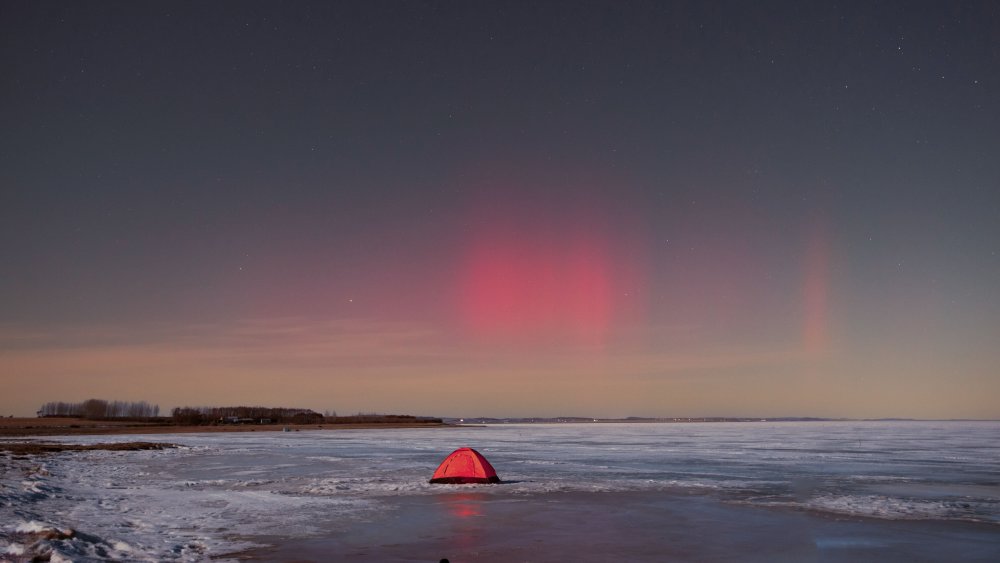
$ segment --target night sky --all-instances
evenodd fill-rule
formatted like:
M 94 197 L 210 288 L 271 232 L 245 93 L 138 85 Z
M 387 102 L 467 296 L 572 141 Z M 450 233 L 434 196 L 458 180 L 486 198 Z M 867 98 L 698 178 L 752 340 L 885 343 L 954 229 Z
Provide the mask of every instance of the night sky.
M 691 416 L 1000 417 L 1000 4 L 993 2 L 99 2 L 0 3 L 0 414 L 31 415 L 43 402 L 107 398 L 172 406 L 248 404 L 449 416 Z

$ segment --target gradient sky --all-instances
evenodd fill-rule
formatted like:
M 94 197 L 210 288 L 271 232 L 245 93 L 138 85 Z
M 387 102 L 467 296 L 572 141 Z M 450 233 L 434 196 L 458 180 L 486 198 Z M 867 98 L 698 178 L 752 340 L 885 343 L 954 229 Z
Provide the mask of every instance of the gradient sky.
M 1000 5 L 994 2 L 365 2 L 3 2 L 0 15 L 0 414 L 31 415 L 44 401 L 148 400 L 161 406 L 246 404 L 452 416 L 667 416 L 1000 417 Z

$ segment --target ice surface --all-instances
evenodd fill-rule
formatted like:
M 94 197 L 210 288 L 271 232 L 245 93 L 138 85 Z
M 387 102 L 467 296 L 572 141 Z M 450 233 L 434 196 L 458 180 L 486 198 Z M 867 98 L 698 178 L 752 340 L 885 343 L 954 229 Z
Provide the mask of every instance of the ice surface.
M 19 524 L 14 528 L 15 531 L 21 533 L 35 533 L 53 530 L 56 528 L 32 520 L 32 521 Z
M 231 553 L 265 543 L 269 537 L 310 538 L 336 527 L 384 516 L 394 498 L 438 494 L 447 486 L 428 484 L 431 473 L 445 455 L 462 445 L 474 447 L 488 458 L 506 483 L 501 485 L 464 485 L 463 492 L 531 498 L 548 493 L 686 491 L 745 506 L 766 506 L 882 519 L 971 521 L 1000 525 L 1000 423 L 821 423 L 500 425 L 483 428 L 312 431 L 308 432 L 70 437 L 61 440 L 76 443 L 142 440 L 175 442 L 184 446 L 177 449 L 121 452 L 88 451 L 27 458 L 0 457 L 0 550 L 11 555 L 47 552 L 51 557 L 194 561 Z

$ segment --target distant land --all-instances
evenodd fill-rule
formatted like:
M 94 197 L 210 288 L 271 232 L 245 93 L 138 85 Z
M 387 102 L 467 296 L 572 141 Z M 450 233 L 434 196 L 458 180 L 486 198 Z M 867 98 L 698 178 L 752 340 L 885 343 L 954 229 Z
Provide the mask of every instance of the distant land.
M 90 419 L 81 417 L 47 416 L 32 418 L 0 417 L 0 437 L 135 434 L 159 434 L 237 432 L 284 432 L 305 430 L 383 428 L 409 428 L 454 427 L 458 425 L 445 423 L 439 418 L 398 415 L 358 414 L 359 415 L 325 417 L 321 415 L 281 421 L 267 419 L 239 418 L 231 420 L 204 422 L 177 421 L 167 417 L 152 417 L 140 420 L 132 419 Z
M 762 422 L 813 422 L 846 421 L 884 421 L 918 421 L 931 419 L 897 418 L 868 418 L 864 419 L 809 417 L 636 417 L 612 418 L 565 416 L 563 417 L 528 417 L 514 418 L 468 417 L 464 418 L 446 417 L 441 418 L 445 424 L 557 424 L 580 423 L 674 423 L 739 422 L 743 423 Z M 987 421 L 984 419 L 947 419 L 941 421 L 949 421 L 960 422 Z
M 538 417 L 504 418 L 481 417 L 463 418 L 452 418 L 446 417 L 442 419 L 445 423 L 458 424 L 548 424 L 571 423 L 693 423 L 716 422 L 731 422 L 820 421 L 849 420 L 847 419 L 819 418 L 815 417 L 783 417 L 775 418 L 753 417 L 637 417 L 611 418 L 568 416 L 561 417 Z
M 454 428 L 481 425 L 523 424 L 605 424 L 614 423 L 645 424 L 803 422 L 855 421 L 860 422 L 918 422 L 930 419 L 896 418 L 860 419 L 812 417 L 637 417 L 611 418 L 571 416 L 551 417 L 437 417 L 384 414 L 360 414 L 345 416 L 325 416 L 306 410 L 307 417 L 300 412 L 286 419 L 225 417 L 207 420 L 189 420 L 184 417 L 148 417 L 140 419 L 118 418 L 91 419 L 71 416 L 0 417 L 0 437 L 10 437 L 127 434 L 170 434 L 216 432 L 272 432 L 308 430 L 413 428 Z M 989 422 L 982 419 L 946 419 L 938 422 Z

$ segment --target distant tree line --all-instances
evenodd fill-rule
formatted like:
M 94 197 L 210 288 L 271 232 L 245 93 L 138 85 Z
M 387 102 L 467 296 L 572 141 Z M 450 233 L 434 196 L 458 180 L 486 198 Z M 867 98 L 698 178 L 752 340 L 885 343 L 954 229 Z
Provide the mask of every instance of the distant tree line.
M 337 424 L 416 424 L 420 423 L 431 424 L 440 424 L 443 422 L 441 418 L 431 417 L 419 417 L 411 415 L 377 414 L 375 413 L 360 413 L 353 415 L 334 417 L 326 422 Z
M 258 424 L 266 422 L 300 424 L 321 423 L 325 420 L 323 415 L 308 409 L 296 408 L 275 408 L 255 406 L 235 406 L 233 407 L 178 407 L 173 409 L 171 415 L 174 422 L 179 424 L 192 425 L 219 423 L 253 423 Z
M 159 416 L 159 406 L 150 404 L 145 401 L 134 402 L 118 401 L 110 401 L 98 399 L 89 399 L 80 403 L 60 402 L 50 402 L 43 405 L 36 414 L 40 417 L 76 417 L 90 419 L 128 418 L 149 418 Z

